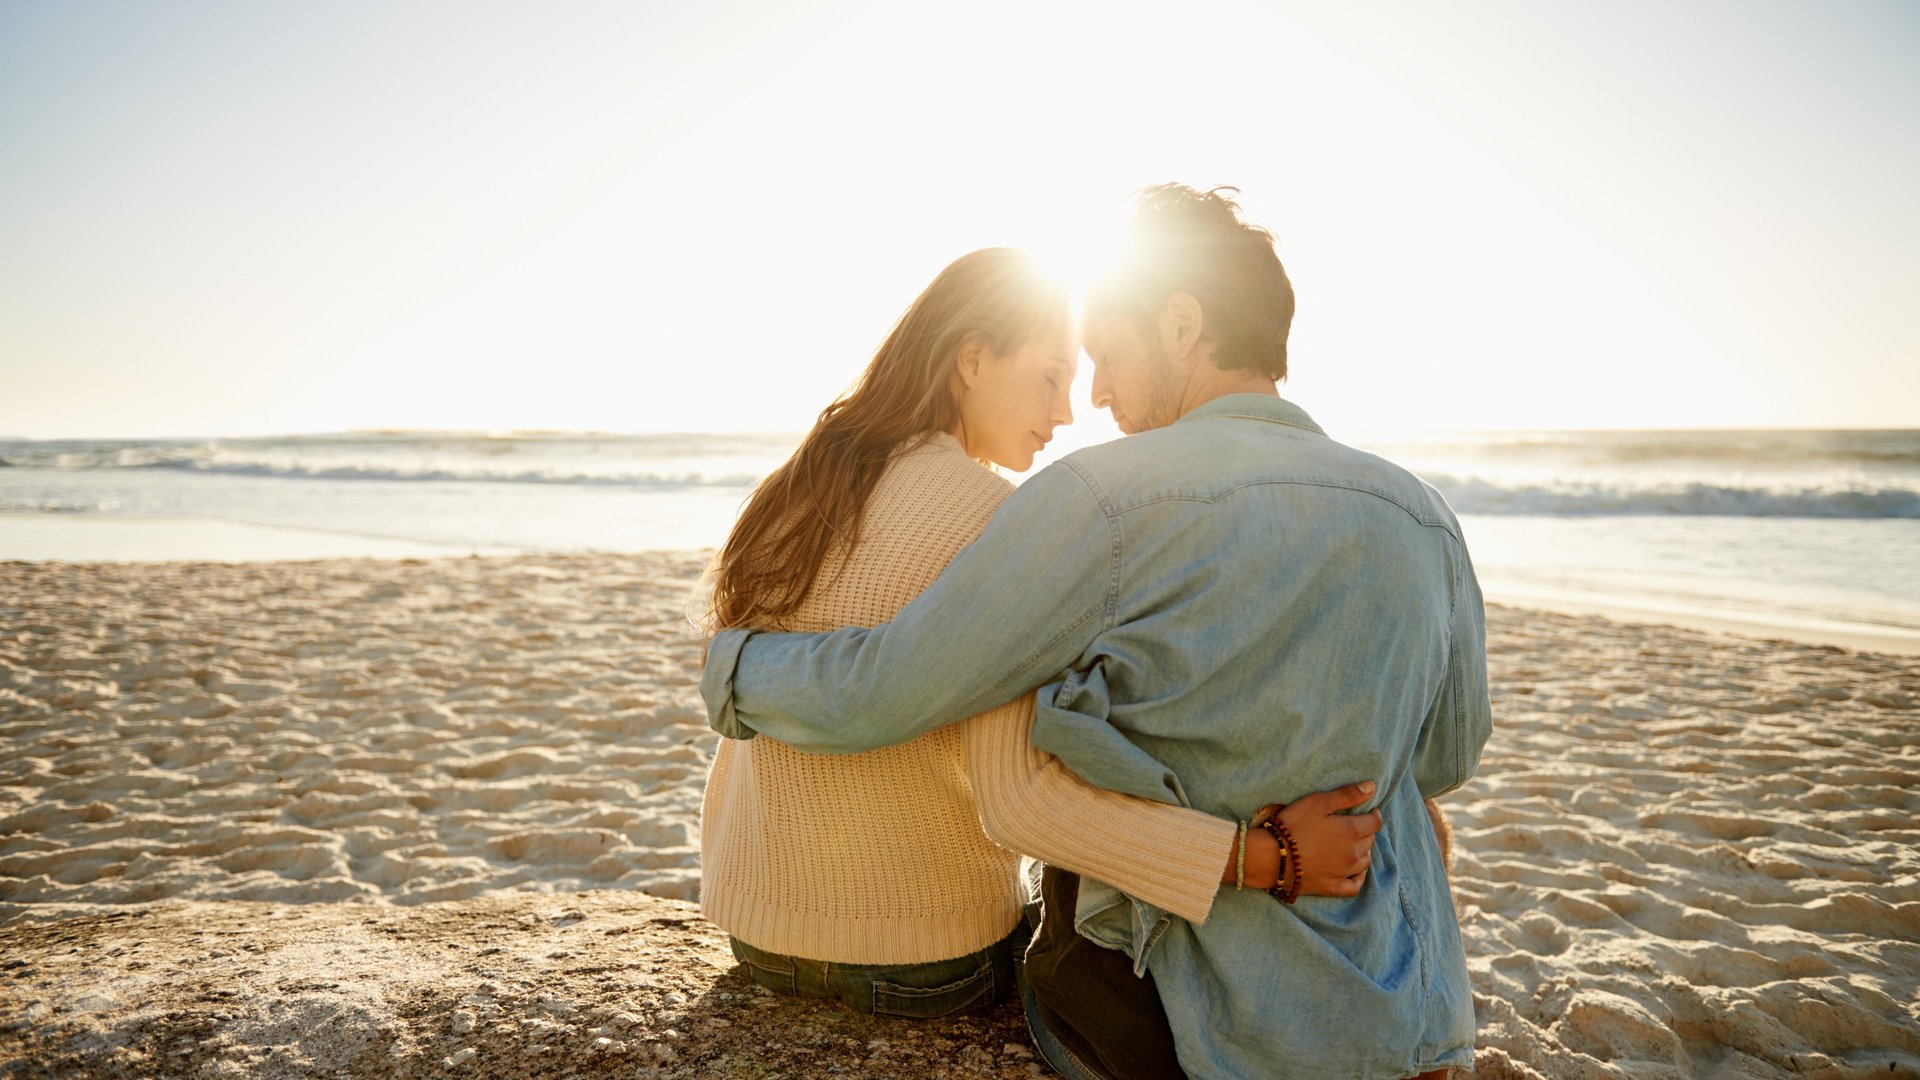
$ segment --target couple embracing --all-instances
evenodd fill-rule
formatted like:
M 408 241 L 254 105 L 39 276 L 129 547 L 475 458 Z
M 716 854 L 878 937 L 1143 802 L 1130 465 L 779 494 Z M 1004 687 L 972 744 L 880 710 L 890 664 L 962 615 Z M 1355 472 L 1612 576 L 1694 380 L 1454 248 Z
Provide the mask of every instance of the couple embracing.
M 713 569 L 713 626 L 701 691 L 722 736 L 703 805 L 703 908 L 756 981 L 779 992 L 830 997 L 876 1015 L 941 1016 L 1019 993 L 1040 1054 L 1066 1077 L 1413 1077 L 1471 1064 L 1475 1017 L 1446 871 L 1446 826 L 1430 800 L 1470 778 L 1490 729 L 1482 599 L 1454 516 L 1438 493 L 1395 465 L 1336 443 L 1279 393 L 1295 299 L 1268 232 L 1245 221 L 1227 193 L 1162 184 L 1138 197 L 1121 262 L 1090 289 L 1077 327 L 1068 294 L 1020 251 L 989 248 L 957 259 L 909 307 L 859 380 L 752 495 Z M 1068 393 L 1082 348 L 1094 364 L 1093 397 L 1130 437 L 1076 452 L 1013 488 L 984 463 L 1021 471 L 1072 412 Z

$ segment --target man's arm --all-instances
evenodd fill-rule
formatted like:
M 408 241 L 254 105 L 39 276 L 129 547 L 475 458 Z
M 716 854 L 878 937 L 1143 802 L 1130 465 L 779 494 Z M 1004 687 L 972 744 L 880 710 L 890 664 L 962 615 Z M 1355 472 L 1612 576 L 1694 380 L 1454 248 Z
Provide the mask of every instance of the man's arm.
M 978 539 L 960 552 L 938 579 L 891 622 L 871 629 L 847 628 L 824 634 L 758 633 L 739 629 L 722 631 L 709 646 L 701 687 L 713 729 L 731 738 L 748 738 L 757 732 L 815 753 L 853 753 L 899 743 L 1027 693 L 1071 664 L 1111 619 L 1117 539 L 1104 508 L 1077 471 L 1062 462 L 1045 469 L 1013 492 Z
M 1462 580 L 1456 593 L 1450 629 L 1449 662 L 1444 684 L 1425 723 L 1415 750 L 1414 776 L 1422 795 L 1429 799 L 1458 787 L 1473 776 L 1492 725 L 1486 651 L 1484 599 L 1463 543 L 1455 554 Z

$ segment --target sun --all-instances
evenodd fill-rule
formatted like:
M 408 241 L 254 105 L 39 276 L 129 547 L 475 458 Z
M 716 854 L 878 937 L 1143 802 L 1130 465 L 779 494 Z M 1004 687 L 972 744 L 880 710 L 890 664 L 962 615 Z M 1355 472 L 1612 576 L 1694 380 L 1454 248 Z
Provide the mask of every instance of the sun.
M 1089 285 L 1111 267 L 1120 252 L 1119 216 L 1115 214 L 1104 218 L 1088 213 L 1056 218 L 1039 224 L 1031 242 L 1027 245 L 1050 274 L 1065 283 L 1074 299 L 1076 311 Z

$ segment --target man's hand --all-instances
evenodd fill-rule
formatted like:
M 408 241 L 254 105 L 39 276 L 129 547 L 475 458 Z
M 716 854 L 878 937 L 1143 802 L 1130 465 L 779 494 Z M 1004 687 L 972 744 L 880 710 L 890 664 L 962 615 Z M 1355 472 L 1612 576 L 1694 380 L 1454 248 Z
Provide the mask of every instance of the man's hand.
M 1298 893 L 1304 895 L 1351 897 L 1359 893 L 1370 865 L 1375 836 L 1382 826 L 1382 816 L 1377 810 L 1363 814 L 1340 813 L 1363 803 L 1372 795 L 1375 785 L 1370 781 L 1364 781 L 1333 790 L 1304 796 L 1279 811 L 1279 818 L 1295 839 L 1304 876 L 1300 879 Z M 1273 845 L 1277 864 L 1279 844 L 1264 829 L 1252 830 Z M 1259 820 L 1273 808 L 1265 806 L 1254 820 Z

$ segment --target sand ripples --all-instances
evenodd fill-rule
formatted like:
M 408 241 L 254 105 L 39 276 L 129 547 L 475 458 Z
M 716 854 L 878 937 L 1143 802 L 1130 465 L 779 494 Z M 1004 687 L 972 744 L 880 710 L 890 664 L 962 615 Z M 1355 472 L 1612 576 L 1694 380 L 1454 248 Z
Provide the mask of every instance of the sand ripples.
M 1480 1076 L 1644 1077 L 1911 1074 L 1920 1066 L 1920 822 L 1920 683 L 1912 661 L 1494 608 L 1490 636 L 1497 728 L 1476 781 L 1446 801 L 1459 835 L 1455 882 L 1481 1023 Z
M 609 558 L 120 567 L 11 564 L 0 568 L 0 620 L 14 625 L 0 641 L 0 915 L 35 902 L 122 903 L 166 898 L 417 902 L 473 896 L 498 889 L 634 888 L 685 899 L 697 892 L 697 805 L 710 745 L 693 680 L 698 650 L 683 620 L 697 557 L 656 555 Z

